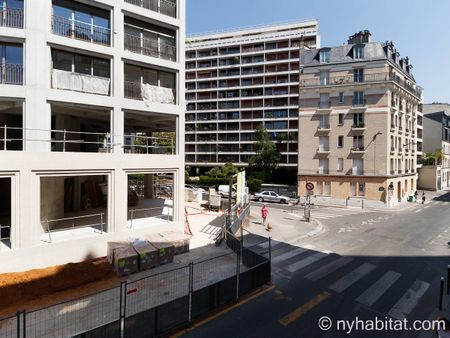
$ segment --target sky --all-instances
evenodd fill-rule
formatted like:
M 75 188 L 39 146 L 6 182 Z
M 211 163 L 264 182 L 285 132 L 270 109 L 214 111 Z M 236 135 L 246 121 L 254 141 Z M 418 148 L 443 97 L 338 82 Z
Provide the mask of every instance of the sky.
M 186 0 L 187 35 L 208 32 L 212 32 L 250 26 L 281 23 L 298 20 L 317 19 L 319 23 L 319 31 L 322 47 L 342 45 L 349 36 L 359 31 L 367 29 L 371 31 L 373 40 L 380 41 L 393 41 L 402 58 L 408 56 L 413 66 L 413 73 L 418 84 L 424 88 L 424 102 L 450 102 L 450 0 L 282 0 Z

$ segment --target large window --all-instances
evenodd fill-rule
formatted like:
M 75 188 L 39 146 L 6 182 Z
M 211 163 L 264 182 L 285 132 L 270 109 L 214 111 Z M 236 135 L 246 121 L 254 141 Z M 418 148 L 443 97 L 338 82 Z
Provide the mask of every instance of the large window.
M 363 91 L 355 91 L 354 93 L 353 100 L 353 104 L 356 105 L 363 105 L 365 104 L 365 100 L 364 93 Z
M 106 78 L 110 78 L 110 60 L 106 59 L 102 59 L 85 55 L 71 53 L 63 51 L 56 50 L 52 50 L 52 56 L 53 68 L 55 69 L 82 74 L 96 76 Z
M 24 6 L 24 0 L 0 0 L 1 9 L 0 14 L 1 15 L 0 20 L 0 26 L 15 28 L 23 28 L 24 18 L 23 12 Z
M 14 44 L 0 44 L 0 57 L 1 61 L 0 68 L 0 73 L 1 83 L 8 84 L 23 85 L 23 46 Z
M 319 51 L 319 59 L 320 63 L 328 63 L 330 60 L 330 50 L 328 49 L 324 49 Z
M 53 15 L 52 30 L 54 34 L 60 35 L 81 40 L 106 45 L 110 45 L 111 36 L 109 12 L 98 9 L 97 8 L 77 3 L 75 6 L 73 2 L 65 0 L 53 0 Z
M 362 68 L 358 68 L 354 69 L 354 82 L 359 83 L 365 82 L 364 81 L 364 69 Z

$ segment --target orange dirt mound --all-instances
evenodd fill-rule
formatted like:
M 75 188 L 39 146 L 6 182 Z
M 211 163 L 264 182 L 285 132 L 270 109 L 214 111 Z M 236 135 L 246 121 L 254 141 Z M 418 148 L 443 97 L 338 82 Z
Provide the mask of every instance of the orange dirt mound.
M 44 306 L 74 298 L 80 297 L 86 294 L 117 285 L 120 280 L 115 274 L 110 264 L 104 259 L 100 260 L 93 260 L 80 263 L 73 263 L 41 269 L 32 270 L 20 273 L 10 273 L 0 274 L 0 303 L 1 315 L 11 314 L 19 310 L 28 309 L 32 307 L 37 307 Z

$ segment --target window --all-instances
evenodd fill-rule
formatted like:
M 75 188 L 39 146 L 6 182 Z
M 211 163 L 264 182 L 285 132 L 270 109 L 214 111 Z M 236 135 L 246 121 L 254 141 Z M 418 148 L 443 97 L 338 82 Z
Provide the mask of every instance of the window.
M 355 175 L 362 175 L 363 173 L 363 159 L 353 159 L 352 168 L 352 174 Z
M 338 123 L 339 125 L 343 125 L 344 123 L 344 113 L 343 115 L 342 113 L 338 115 Z
M 328 129 L 329 127 L 329 117 L 326 115 L 320 115 L 319 119 L 319 128 L 322 129 Z
M 338 147 L 341 148 L 344 146 L 344 136 L 340 135 L 338 137 Z
M 342 172 L 344 169 L 344 159 L 342 158 L 338 158 L 337 165 L 337 170 L 338 172 Z
M 364 140 L 362 135 L 356 135 L 358 136 L 353 136 L 353 150 L 364 150 Z
M 365 183 L 358 183 L 358 196 L 365 196 Z
M 91 75 L 106 78 L 110 78 L 110 60 L 106 59 L 102 59 L 84 55 L 71 53 L 57 50 L 52 50 L 52 58 L 53 68 L 69 72 L 74 72 L 80 74 Z
M 354 82 L 356 83 L 360 83 L 364 82 L 364 69 L 362 68 L 358 68 L 354 69 Z
M 328 196 L 331 195 L 331 182 L 322 182 L 318 181 L 317 183 L 316 181 L 316 194 L 319 195 L 324 195 Z
M 353 58 L 356 59 L 363 59 L 364 57 L 364 46 L 355 46 L 353 49 Z
M 364 96 L 364 92 L 362 91 L 355 91 L 354 93 L 353 100 L 353 104 L 356 105 L 364 105 L 365 101 Z
M 327 71 L 321 71 L 320 74 L 320 84 L 323 85 L 328 85 L 329 83 L 329 72 Z
M 319 159 L 319 174 L 328 174 L 329 166 L 329 160 L 327 159 Z
M 319 53 L 319 59 L 320 63 L 328 63 L 329 61 L 329 49 L 325 49 L 327 50 L 321 50 Z
M 350 185 L 350 196 L 357 197 L 364 197 L 365 195 L 365 183 L 361 182 L 351 182 Z
M 339 103 L 344 103 L 344 94 L 345 93 L 341 92 L 339 94 Z
M 364 127 L 364 114 L 362 113 L 356 113 L 354 114 L 353 115 L 353 127 L 361 128 Z

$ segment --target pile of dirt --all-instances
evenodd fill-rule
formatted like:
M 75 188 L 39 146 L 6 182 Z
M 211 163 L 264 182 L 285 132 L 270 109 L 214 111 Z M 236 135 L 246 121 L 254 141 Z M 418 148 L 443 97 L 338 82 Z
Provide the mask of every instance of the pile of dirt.
M 55 266 L 43 269 L 39 269 L 18 273 L 10 273 L 0 274 L 0 315 L 10 314 L 20 310 L 28 309 L 36 307 L 45 306 L 75 298 L 110 287 L 117 285 L 120 281 L 109 263 L 104 259 L 100 260 L 93 260 L 80 263 L 71 263 L 64 265 Z

